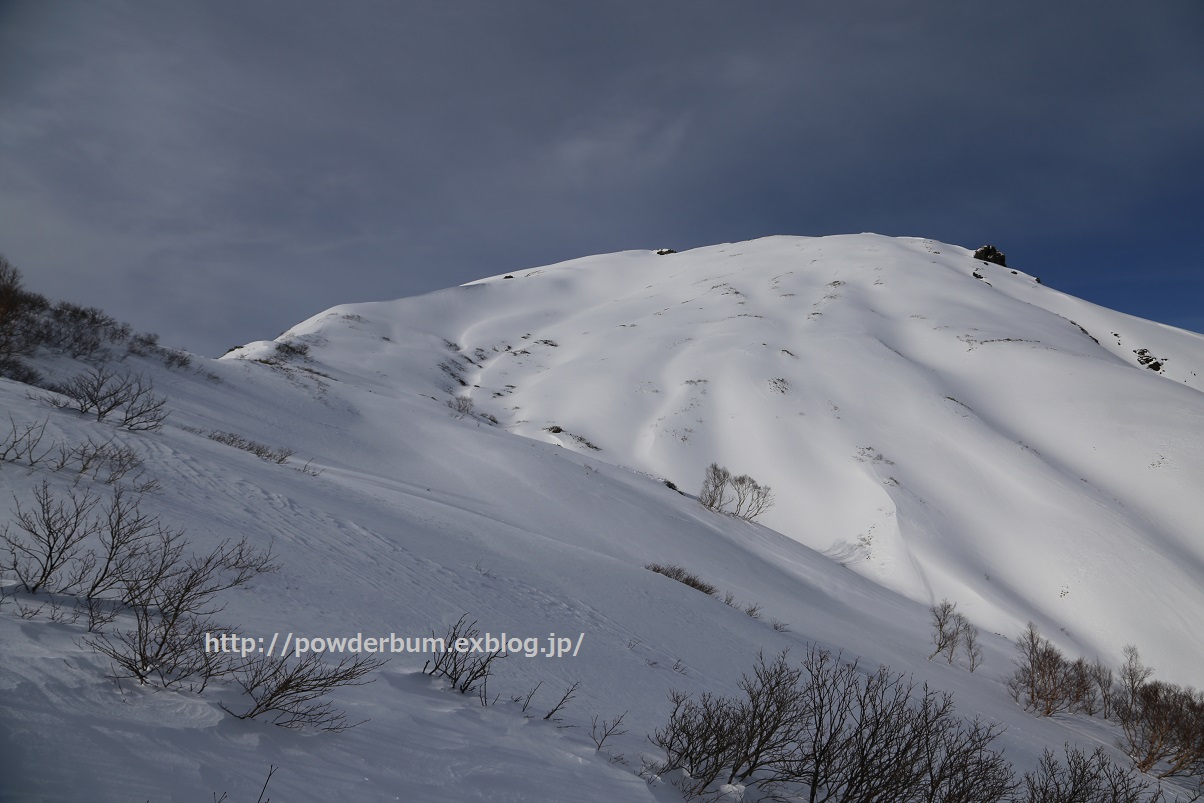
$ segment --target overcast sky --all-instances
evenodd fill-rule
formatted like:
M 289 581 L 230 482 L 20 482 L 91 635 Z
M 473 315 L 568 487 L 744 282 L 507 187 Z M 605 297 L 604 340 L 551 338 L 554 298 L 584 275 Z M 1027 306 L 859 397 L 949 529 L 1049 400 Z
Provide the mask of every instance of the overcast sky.
M 991 242 L 1007 253 L 1009 265 L 1041 277 L 1045 284 L 1133 314 L 1204 332 L 1204 2 L 893 0 L 632 1 L 419 0 L 0 0 L 0 251 L 22 270 L 29 289 L 99 307 L 170 344 L 215 357 L 238 343 L 266 338 L 334 304 L 401 297 L 578 256 L 635 248 L 687 248 L 766 235 L 862 232 L 929 237 L 969 247 Z

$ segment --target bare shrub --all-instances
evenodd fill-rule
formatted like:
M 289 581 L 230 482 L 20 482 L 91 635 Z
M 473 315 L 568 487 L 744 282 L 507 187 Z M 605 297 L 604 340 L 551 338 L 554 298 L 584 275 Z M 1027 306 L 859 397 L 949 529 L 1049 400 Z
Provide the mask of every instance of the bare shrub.
M 679 582 L 710 596 L 714 596 L 718 593 L 715 587 L 680 566 L 655 563 L 645 564 L 645 568 Z
M 867 675 L 860 671 L 857 662 L 845 663 L 836 655 L 813 648 L 804 663 L 810 678 L 803 701 L 802 729 L 803 735 L 798 748 L 787 759 L 775 780 L 777 784 L 797 784 L 813 798 L 822 793 L 824 797 L 849 802 L 878 800 L 891 790 L 897 792 L 918 783 L 919 764 L 907 753 L 907 740 L 897 738 L 908 725 L 912 685 L 902 677 L 881 666 L 877 672 Z
M 1124 703 L 1136 706 L 1138 694 L 1141 688 L 1153 674 L 1153 669 L 1144 665 L 1140 657 L 1137 647 L 1133 645 L 1124 645 L 1123 650 L 1124 661 L 1119 672 L 1119 684 Z
M 723 511 L 729 500 L 729 492 L 728 488 L 731 478 L 731 472 L 715 463 L 711 463 L 707 468 L 704 477 L 703 485 L 698 497 L 701 504 L 708 509 L 719 512 Z
M 34 505 L 27 510 L 17 501 L 13 514 L 20 532 L 14 533 L 6 527 L 1 537 L 11 556 L 7 565 L 29 593 L 45 592 L 71 594 L 82 597 L 89 612 L 90 627 L 96 625 L 102 609 L 111 610 L 113 605 L 102 604 L 102 597 L 116 593 L 122 603 L 128 598 L 138 567 L 144 564 L 151 549 L 152 540 L 166 532 L 157 518 L 141 513 L 137 498 L 118 486 L 99 515 L 94 515 L 100 500 L 88 488 L 78 493 L 72 489 L 57 495 L 46 480 L 34 489 Z
M 696 701 L 687 693 L 674 689 L 669 696 L 672 707 L 666 725 L 649 735 L 649 740 L 665 752 L 665 760 L 658 769 L 660 773 L 682 771 L 684 776 L 679 784 L 683 792 L 690 797 L 697 796 L 717 781 L 722 772 L 734 763 L 735 739 L 733 701 L 705 692 Z
M 745 675 L 739 684 L 744 696 L 734 699 L 704 693 L 697 699 L 675 689 L 669 694 L 672 707 L 667 724 L 648 737 L 665 752 L 666 758 L 662 771 L 683 770 L 682 791 L 691 796 L 700 795 L 715 783 L 742 781 L 785 760 L 799 735 L 799 705 L 802 697 L 800 684 L 801 669 L 791 666 L 784 651 L 769 662 L 759 653 L 752 675 Z
M 613 736 L 623 736 L 629 731 L 620 729 L 624 719 L 628 712 L 624 712 L 611 721 L 601 720 L 597 714 L 592 718 L 590 734 L 591 739 L 595 744 L 597 750 L 601 750 L 607 739 Z
M 725 513 L 751 521 L 757 517 L 774 504 L 773 495 L 770 487 L 761 485 L 748 475 L 733 476 L 729 470 L 712 462 L 706 470 L 702 487 L 698 497 L 701 504 L 708 509 Z
M 575 698 L 577 689 L 579 688 L 580 682 L 576 681 L 568 687 L 560 699 L 548 712 L 543 718 L 545 720 L 552 720 L 558 722 L 561 720 L 555 716 Z
M 116 413 L 121 413 L 120 426 L 133 431 L 149 431 L 159 429 L 167 415 L 166 398 L 156 395 L 152 384 L 140 374 L 129 372 L 120 374 L 105 365 L 91 368 L 63 383 L 49 388 L 59 396 L 45 396 L 47 402 L 58 408 L 72 408 L 83 414 L 93 414 L 98 422 Z
M 203 634 L 223 629 L 210 618 L 223 608 L 213 599 L 221 592 L 248 584 L 256 575 L 277 571 L 271 547 L 261 551 L 253 547 L 247 539 L 224 541 L 208 554 L 183 557 L 186 544 L 182 531 L 156 527 L 152 544 L 140 548 L 119 577 L 123 603 L 133 616 L 134 629 L 100 634 L 84 641 L 116 663 L 116 677 L 132 677 L 144 684 L 154 684 L 166 688 L 183 684 L 201 690 L 209 680 L 229 670 L 225 653 L 209 653 L 204 648 Z
M 0 254 L 0 305 L 0 313 L 7 314 L 12 302 L 12 297 L 21 287 L 21 278 L 20 271 L 7 260 L 4 256 Z
M 46 607 L 45 603 L 41 604 L 36 607 L 23 605 L 21 602 L 16 602 L 19 616 L 23 619 L 31 619 L 35 617 Z
M 163 396 L 156 396 L 152 391 L 152 387 L 148 382 L 144 387 L 140 381 L 131 389 L 129 399 L 122 410 L 119 426 L 130 431 L 154 431 L 160 429 L 169 413 L 166 407 L 167 398 Z
M 115 620 L 123 610 L 123 606 L 117 601 L 111 598 L 93 597 L 85 597 L 76 603 L 76 612 L 86 618 L 87 632 L 91 633 L 100 631 Z
M 486 684 L 493 671 L 493 662 L 508 655 L 502 648 L 487 652 L 471 652 L 468 648 L 472 641 L 481 637 L 476 621 L 468 622 L 466 613 L 450 626 L 442 638 L 436 637 L 432 630 L 432 644 L 435 648 L 430 659 L 423 665 L 423 674 L 447 677 L 453 688 L 464 694 L 475 692 L 478 686 Z
M 41 447 L 48 419 L 44 419 L 40 422 L 17 424 L 10 414 L 10 431 L 0 441 L 0 462 L 11 462 L 24 461 L 30 468 L 34 467 L 51 452 L 53 445 Z
M 1026 629 L 1016 641 L 1018 654 L 1014 661 L 1017 670 L 1006 680 L 1011 697 L 1039 716 L 1049 716 L 1070 709 L 1074 700 L 1072 688 L 1074 684 L 1070 671 L 1070 665 L 1059 650 L 1047 639 L 1042 636 L 1035 624 L 1029 622 Z
M 1070 702 L 1070 710 L 1092 716 L 1096 714 L 1100 706 L 1099 690 L 1092 678 L 1091 668 L 1085 659 L 1079 658 L 1065 665 L 1066 693 Z
M 128 383 L 132 381 L 132 375 L 119 376 L 111 369 L 105 366 L 91 368 L 63 383 L 51 387 L 66 400 L 49 397 L 48 401 L 56 407 L 64 408 L 71 407 L 84 414 L 95 414 L 98 421 L 102 420 L 123 404 L 127 399 Z
M 945 654 L 949 663 L 952 663 L 961 640 L 963 617 L 956 613 L 956 603 L 952 603 L 947 598 L 930 609 L 934 629 L 932 637 L 935 650 L 927 657 L 930 660 L 940 654 Z
M 969 669 L 972 673 L 982 662 L 982 651 L 978 641 L 978 630 L 964 615 L 956 611 L 956 604 L 942 598 L 942 601 L 930 609 L 933 627 L 932 641 L 935 648 L 927 660 L 931 660 L 939 654 L 944 654 L 948 663 L 953 664 L 959 652 L 965 655 Z
M 204 690 L 209 682 L 228 673 L 231 668 L 230 654 L 206 651 L 203 646 L 205 635 L 220 631 L 221 627 L 208 617 L 186 616 L 172 619 L 157 616 L 150 608 L 135 606 L 131 609 L 134 619 L 134 628 L 112 632 L 93 630 L 93 635 L 83 639 L 84 643 L 113 662 L 112 679 L 134 678 L 142 685 L 154 685 L 165 689 L 181 687 L 198 693 Z
M 374 656 L 345 656 L 336 664 L 326 664 L 317 653 L 308 653 L 299 659 L 291 659 L 286 656 L 257 655 L 234 670 L 234 680 L 251 699 L 252 704 L 241 714 L 221 704 L 223 709 L 240 719 L 264 718 L 272 724 L 293 729 L 310 728 L 337 733 L 361 723 L 348 724 L 345 714 L 324 697 L 340 687 L 364 685 L 373 681 L 367 675 L 388 662 Z
M 99 499 L 86 490 L 79 494 L 69 489 L 62 498 L 55 495 L 48 481 L 44 480 L 34 490 L 34 506 L 24 509 L 14 494 L 13 515 L 19 532 L 14 534 L 6 525 L 0 536 L 10 554 L 7 568 L 12 571 L 28 593 L 36 593 L 44 590 L 67 592 L 81 584 L 86 574 L 86 568 L 80 565 L 85 554 L 85 543 L 99 528 L 91 513 Z
M 525 696 L 512 696 L 510 701 L 523 704 L 521 710 L 525 715 L 528 710 L 535 694 L 542 685 L 543 681 L 538 681 L 529 691 Z
M 744 697 L 729 707 L 733 724 L 730 750 L 728 782 L 745 781 L 762 771 L 777 769 L 792 759 L 792 750 L 802 737 L 802 730 L 805 726 L 806 692 L 810 685 L 801 685 L 804 669 L 788 663 L 788 653 L 783 651 L 769 661 L 759 652 L 751 674 L 744 674 L 738 686 Z
M 913 799 L 930 803 L 972 803 L 1010 800 L 1017 786 L 1012 768 L 1000 751 L 992 750 L 991 745 L 1002 732 L 1002 727 L 988 724 L 977 718 L 971 721 L 958 719 L 954 714 L 951 695 L 930 696 L 926 687 L 925 695 L 918 709 L 916 730 L 920 741 L 920 769 L 919 794 Z
M 454 417 L 458 419 L 462 419 L 473 414 L 475 407 L 473 399 L 467 396 L 457 396 L 453 399 L 448 401 L 448 407 L 452 409 Z
M 739 518 L 752 521 L 774 504 L 773 494 L 769 487 L 761 485 L 748 475 L 741 475 L 731 479 L 731 485 L 735 498 L 735 507 L 732 514 Z
M 120 588 L 132 575 L 134 568 L 143 558 L 145 552 L 163 528 L 158 519 L 142 512 L 136 498 L 131 499 L 123 489 L 115 488 L 111 500 L 104 510 L 104 517 L 98 529 L 99 552 L 91 552 L 87 561 L 89 570 L 87 585 L 82 591 L 85 599 L 98 599 Z
M 962 642 L 963 652 L 966 658 L 968 670 L 972 673 L 981 665 L 983 658 L 983 652 L 978 640 L 978 629 L 967 621 L 963 629 L 962 636 Z
M 1113 698 L 1115 686 L 1115 674 L 1113 670 L 1102 662 L 1098 655 L 1088 666 L 1088 675 L 1096 687 L 1100 703 L 1100 713 L 1106 719 L 1113 715 Z

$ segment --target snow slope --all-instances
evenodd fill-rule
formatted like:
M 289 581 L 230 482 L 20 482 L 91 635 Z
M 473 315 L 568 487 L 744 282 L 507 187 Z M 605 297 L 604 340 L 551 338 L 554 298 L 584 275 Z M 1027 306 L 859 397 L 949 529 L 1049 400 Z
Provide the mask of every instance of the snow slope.
M 660 257 L 644 251 L 593 257 L 390 304 L 336 308 L 293 329 L 288 335 L 313 344 L 318 367 L 362 384 L 391 371 L 432 392 L 462 392 L 509 431 L 591 454 L 572 435 L 598 446 L 597 458 L 697 488 L 705 465 L 714 460 L 775 487 L 779 503 L 762 522 L 921 603 L 954 598 L 994 629 L 1012 631 L 1029 619 L 1070 633 L 1067 646 L 1110 654 L 1147 633 L 1157 664 L 1185 683 L 1202 663 L 1204 546 L 1197 523 L 1204 518 L 1204 495 L 1196 494 L 1202 470 L 1200 368 L 1204 338 L 1099 308 L 1041 285 L 1020 272 L 972 260 L 967 250 L 930 241 L 863 235 L 819 238 L 778 237 Z M 1140 366 L 1135 350 L 1146 349 L 1163 363 L 1159 373 Z M 454 367 L 468 387 L 434 372 L 439 361 Z M 1114 556 L 1145 552 L 1141 571 Z M 458 345 L 434 359 L 429 352 L 441 339 Z M 372 326 L 345 320 L 347 314 L 367 317 Z
M 500 702 L 485 708 L 418 673 L 425 656 L 395 656 L 373 684 L 334 695 L 359 726 L 339 735 L 301 734 L 225 716 L 215 703 L 239 699 L 233 686 L 192 695 L 115 686 L 98 656 L 79 643 L 82 628 L 0 609 L 0 800 L 210 800 L 213 792 L 254 800 L 269 763 L 281 766 L 269 790 L 280 800 L 676 800 L 674 790 L 636 778 L 645 735 L 665 719 L 669 688 L 731 692 L 756 653 L 819 643 L 909 672 L 955 694 L 960 710 L 1006 723 L 1007 754 L 1023 769 L 1048 745 L 1111 743 L 1107 727 L 1079 718 L 1036 720 L 1007 699 L 1000 677 L 1010 668 L 1010 640 L 1030 618 L 1069 653 L 1117 662 L 1122 644 L 1135 643 L 1161 678 L 1204 687 L 1204 558 L 1201 438 L 1204 338 L 1106 310 L 1047 288 L 1023 273 L 973 260 L 968 250 L 927 240 L 860 236 L 778 237 L 663 256 L 641 251 L 585 258 L 399 301 L 337 306 L 282 334 L 180 372 L 132 360 L 170 398 L 170 425 L 158 433 L 127 434 L 26 397 L 27 387 L 0 380 L 0 405 L 18 421 L 48 420 L 48 432 L 67 442 L 103 431 L 136 448 L 163 485 L 144 505 L 187 532 L 199 550 L 235 535 L 274 541 L 283 570 L 229 596 L 224 618 L 249 635 L 429 634 L 467 613 L 491 633 L 583 635 L 578 657 L 505 659 L 489 686 Z M 774 486 L 778 504 L 754 524 L 711 513 L 661 480 L 694 494 L 710 461 Z M 985 665 L 976 673 L 928 661 L 928 606 L 946 596 L 984 630 Z M 762 620 L 642 568 L 652 562 L 682 564 L 745 604 L 761 604 Z M 189 430 L 223 430 L 297 453 L 275 466 Z M 47 471 L 0 463 L 0 491 L 24 501 Z M 590 718 L 627 712 L 627 733 L 597 752 L 588 737 Z M 577 680 L 580 687 L 559 728 L 541 716 Z M 529 720 L 512 701 L 542 680 Z M 457 418 L 446 404 L 457 394 L 473 399 L 473 413 Z M 44 371 L 64 370 L 63 361 L 45 357 Z

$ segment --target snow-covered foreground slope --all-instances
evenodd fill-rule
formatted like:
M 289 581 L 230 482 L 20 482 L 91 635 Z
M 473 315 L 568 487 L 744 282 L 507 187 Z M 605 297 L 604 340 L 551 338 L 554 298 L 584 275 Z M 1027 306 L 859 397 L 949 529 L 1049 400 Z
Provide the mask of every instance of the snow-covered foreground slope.
M 128 434 L 27 398 L 27 387 L 0 380 L 0 406 L 20 422 L 48 419 L 47 433 L 65 442 L 118 433 L 163 485 L 143 503 L 204 550 L 231 536 L 274 541 L 282 570 L 228 596 L 222 619 L 249 636 L 429 635 L 468 613 L 484 632 L 581 638 L 577 657 L 507 657 L 490 682 L 490 708 L 419 674 L 425 655 L 396 655 L 371 684 L 333 695 L 359 726 L 341 734 L 305 734 L 227 716 L 216 703 L 238 704 L 236 687 L 212 687 L 200 696 L 114 685 L 103 659 L 79 642 L 82 626 L 19 617 L 11 600 L 0 612 L 0 800 L 209 800 L 214 791 L 253 800 L 269 764 L 281 766 L 269 789 L 274 800 L 675 800 L 675 790 L 636 778 L 647 733 L 664 722 L 670 688 L 731 693 L 759 650 L 801 652 L 814 642 L 896 668 L 954 694 L 960 711 L 1007 724 L 1001 743 L 1022 769 L 1047 745 L 1111 743 L 1112 731 L 1089 719 L 1035 719 L 1010 701 L 999 678 L 1010 669 L 1011 639 L 1030 618 L 1067 651 L 1117 662 L 1121 645 L 1135 642 L 1161 678 L 1204 686 L 1204 541 L 1200 537 L 1203 338 L 1092 306 L 949 245 L 864 235 L 854 237 L 776 238 L 664 256 L 641 251 L 589 258 L 397 302 L 337 306 L 277 338 L 240 349 L 189 372 L 138 365 L 169 398 L 172 414 L 162 432 Z M 694 494 L 712 460 L 773 486 L 778 502 L 756 525 L 709 512 L 661 480 Z M 976 673 L 929 661 L 928 605 L 946 596 L 983 629 L 984 664 Z M 762 613 L 760 619 L 643 568 L 649 562 L 680 564 Z M 281 466 L 205 438 L 191 430 L 228 431 L 297 453 Z M 35 483 L 61 475 L 0 464 L 0 487 L 26 504 Z M 626 712 L 627 733 L 595 751 L 589 721 Z M 581 684 L 559 727 L 541 718 L 572 682 Z M 474 400 L 474 412 L 457 418 L 446 403 L 458 394 Z M 527 719 L 513 701 L 542 680 Z M 1159 360 L 1161 373 L 1140 364 L 1138 348 Z

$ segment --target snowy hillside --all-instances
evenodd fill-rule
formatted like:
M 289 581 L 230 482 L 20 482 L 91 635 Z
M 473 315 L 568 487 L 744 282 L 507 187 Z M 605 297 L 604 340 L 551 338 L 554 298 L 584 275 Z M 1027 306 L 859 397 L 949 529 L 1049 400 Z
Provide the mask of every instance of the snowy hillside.
M 314 367 L 359 385 L 375 381 L 437 396 L 452 392 L 473 398 L 476 411 L 497 417 L 501 428 L 698 489 L 705 466 L 715 460 L 772 485 L 779 501 L 762 522 L 918 602 L 955 598 L 990 628 L 1011 633 L 1030 618 L 1067 634 L 1080 651 L 1118 653 L 1121 644 L 1147 638 L 1156 665 L 1186 683 L 1204 662 L 1204 620 L 1189 613 L 1204 610 L 1204 563 L 1201 426 L 1204 337 L 1111 312 L 1044 287 L 1021 272 L 972 260 L 966 250 L 929 241 L 865 236 L 810 238 L 780 237 L 659 257 L 642 251 L 589 258 L 390 304 L 338 307 L 285 334 L 311 345 Z M 1144 553 L 1143 576 L 1117 555 Z M 1139 349 L 1156 356 L 1161 370 L 1140 366 Z
M 1136 644 L 1161 679 L 1204 687 L 1203 385 L 1204 337 L 1100 308 L 1047 287 L 1020 271 L 974 260 L 969 250 L 928 240 L 860 236 L 779 237 L 661 256 L 643 250 L 581 259 L 402 300 L 337 306 L 280 335 L 180 369 L 128 355 L 123 364 L 150 377 L 172 411 L 160 431 L 132 432 L 44 403 L 45 392 L 0 379 L 0 406 L 20 428 L 46 420 L 46 444 L 112 437 L 138 454 L 160 488 L 142 494 L 144 510 L 185 531 L 192 549 L 204 552 L 233 537 L 273 547 L 280 570 L 224 595 L 220 620 L 249 637 L 431 635 L 466 615 L 492 634 L 573 637 L 576 656 L 504 658 L 489 681 L 490 707 L 419 672 L 429 655 L 394 655 L 369 685 L 334 691 L 332 700 L 359 726 L 338 734 L 297 732 L 223 713 L 240 704 L 237 686 L 216 684 L 198 694 L 110 681 L 110 663 L 83 643 L 84 625 L 54 620 L 34 596 L 18 593 L 0 608 L 0 799 L 8 801 L 131 800 L 255 800 L 270 764 L 272 800 L 680 800 L 676 789 L 637 777 L 649 732 L 665 723 L 670 688 L 731 694 L 759 650 L 800 655 L 814 643 L 903 671 L 954 695 L 959 712 L 1006 725 L 1000 743 L 1020 771 L 1031 767 L 1045 746 L 1114 744 L 1116 729 L 1092 718 L 1031 716 L 1009 698 L 1001 677 L 1012 670 L 1013 639 L 1030 619 L 1068 654 L 1119 664 L 1123 644 Z M 772 486 L 777 503 L 754 524 L 706 510 L 693 498 L 711 461 Z M 976 671 L 931 661 L 929 607 L 945 597 L 982 630 L 983 665 Z M 65 492 L 75 477 L 15 460 L 0 463 L 0 495 L 27 510 L 42 480 Z M 647 570 L 646 563 L 679 564 L 720 589 L 717 599 Z M 210 436 L 222 433 L 295 453 L 276 464 Z M 626 714 L 624 729 L 599 751 L 589 737 L 591 720 Z M 68 377 L 87 366 L 46 352 L 30 362 L 47 376 Z M 574 682 L 577 694 L 553 720 L 542 719 Z M 542 682 L 526 714 L 516 701 Z

